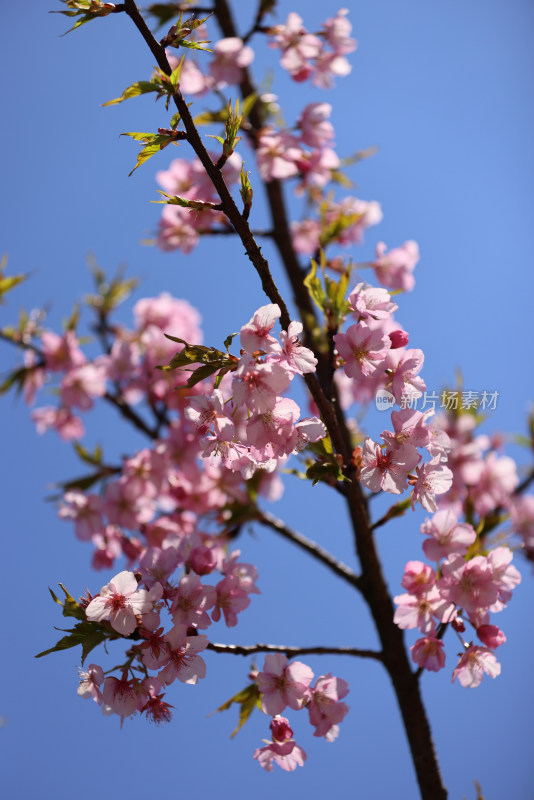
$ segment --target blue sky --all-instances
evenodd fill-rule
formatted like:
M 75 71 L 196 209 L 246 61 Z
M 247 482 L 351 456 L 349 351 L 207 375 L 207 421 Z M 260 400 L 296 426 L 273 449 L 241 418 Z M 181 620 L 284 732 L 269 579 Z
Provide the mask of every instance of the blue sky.
M 522 431 L 533 388 L 527 345 L 531 333 L 533 180 L 532 3 L 527 0 L 469 0 L 464 4 L 435 0 L 384 0 L 350 5 L 353 33 L 360 45 L 351 58 L 353 72 L 330 93 L 288 82 L 276 65 L 276 59 L 262 47 L 254 66 L 260 80 L 271 70 L 290 123 L 304 104 L 322 99 L 332 103 L 338 153 L 343 156 L 376 144 L 379 153 L 351 170 L 357 196 L 381 202 L 385 219 L 352 254 L 356 261 L 369 260 L 379 239 L 392 247 L 416 238 L 422 251 L 414 292 L 400 299 L 398 317 L 425 355 L 424 376 L 429 389 L 438 391 L 462 370 L 466 390 L 499 390 L 499 402 L 486 430 Z M 88 586 L 95 591 L 113 575 L 89 570 L 90 554 L 46 501 L 50 484 L 81 472 L 71 448 L 50 434 L 38 438 L 23 403 L 2 397 L 4 462 L 4 607 L 8 613 L 1 671 L 5 792 L 14 799 L 40 796 L 85 800 L 103 792 L 215 795 L 264 798 L 285 790 L 314 800 L 336 785 L 367 800 L 417 797 L 415 781 L 392 690 L 376 664 L 345 659 L 308 659 L 317 675 L 329 670 L 349 680 L 351 711 L 335 744 L 311 738 L 307 722 L 294 715 L 296 737 L 309 755 L 305 768 L 292 775 L 264 773 L 250 756 L 268 732 L 260 714 L 231 742 L 235 713 L 205 716 L 246 684 L 249 660 L 209 654 L 207 679 L 198 687 L 172 685 L 168 698 L 176 707 L 174 723 L 161 730 L 137 720 L 119 724 L 76 696 L 78 654 L 72 651 L 36 661 L 33 655 L 51 645 L 61 619 L 46 590 L 62 580 L 75 596 Z M 104 110 L 99 105 L 150 74 L 153 59 L 131 24 L 121 15 L 98 21 L 60 39 L 68 20 L 47 13 L 46 2 L 4 3 L 0 53 L 5 126 L 2 166 L 2 250 L 8 253 L 11 271 L 34 273 L 1 310 L 1 325 L 11 322 L 20 307 L 50 306 L 49 326 L 56 328 L 91 286 L 85 258 L 90 251 L 110 273 L 121 263 L 142 280 L 137 298 L 166 291 L 188 299 L 202 311 L 205 341 L 216 346 L 265 302 L 255 275 L 231 241 L 204 241 L 191 256 L 161 253 L 139 243 L 154 232 L 159 214 L 154 173 L 186 150 L 165 151 L 130 177 L 137 146 L 119 135 L 122 131 L 153 130 L 167 121 L 163 106 L 146 97 Z M 474 797 L 473 780 L 480 780 L 486 800 L 531 797 L 534 789 L 530 770 L 533 649 L 529 637 L 534 590 L 530 566 L 522 562 L 523 583 L 499 621 L 509 638 L 500 655 L 502 676 L 470 692 L 449 681 L 456 646 L 449 640 L 447 669 L 422 680 L 444 778 L 452 798 Z M 246 561 L 259 564 L 261 592 L 236 629 L 214 631 L 216 641 L 375 646 L 375 638 L 363 607 L 349 590 L 266 531 L 258 531 L 239 542 Z M 275 512 L 352 565 L 354 558 L 343 509 L 325 489 L 290 485 Z M 421 557 L 419 526 L 424 515 L 417 512 L 380 530 L 379 541 L 392 593 L 398 593 L 405 561 Z M 134 451 L 142 442 L 105 411 L 87 420 L 89 446 L 101 441 L 110 456 Z M 279 21 L 297 9 L 311 31 L 338 8 L 334 3 L 280 2 Z M 14 363 L 14 354 L 4 345 L 0 352 L 2 372 Z M 134 299 L 122 308 L 120 319 L 128 324 Z M 380 420 L 370 414 L 370 433 L 376 437 Z M 513 446 L 510 451 L 525 465 L 525 455 Z M 264 219 L 258 191 L 257 225 Z M 263 248 L 278 270 L 271 247 Z M 248 2 L 236 4 L 246 17 Z

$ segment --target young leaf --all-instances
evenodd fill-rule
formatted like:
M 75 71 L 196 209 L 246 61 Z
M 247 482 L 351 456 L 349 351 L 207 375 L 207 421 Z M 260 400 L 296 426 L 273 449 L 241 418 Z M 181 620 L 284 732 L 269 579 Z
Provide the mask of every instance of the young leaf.
M 144 94 L 155 92 L 159 92 L 161 88 L 156 82 L 148 81 L 140 81 L 131 85 L 124 90 L 121 96 L 113 99 L 102 104 L 103 107 L 118 104 L 128 99 Z
M 103 626 L 98 623 L 84 621 L 77 623 L 73 629 L 58 629 L 68 634 L 63 637 L 52 647 L 36 655 L 35 658 L 39 658 L 54 652 L 58 652 L 67 649 L 81 645 L 82 647 L 82 657 L 81 661 L 82 667 L 88 654 L 98 645 L 110 637 L 108 632 Z
M 224 703 L 212 713 L 221 712 L 230 708 L 233 702 L 240 706 L 239 717 L 239 721 L 237 726 L 230 735 L 232 739 L 249 719 L 255 707 L 261 708 L 261 698 L 259 690 L 256 684 L 251 684 Z
M 71 29 L 67 30 L 64 35 L 87 23 L 98 17 L 106 16 L 115 11 L 116 7 L 114 3 L 100 2 L 97 0 L 61 0 L 72 10 L 66 11 L 53 11 L 50 13 L 59 13 L 71 17 L 78 16 L 80 17 Z
M 172 143 L 177 144 L 174 137 L 164 134 L 158 134 L 138 132 L 126 132 L 121 134 L 129 136 L 135 140 L 145 144 L 142 150 L 138 153 L 136 166 L 129 174 L 129 178 L 136 169 L 144 163 L 157 152 L 163 149 Z

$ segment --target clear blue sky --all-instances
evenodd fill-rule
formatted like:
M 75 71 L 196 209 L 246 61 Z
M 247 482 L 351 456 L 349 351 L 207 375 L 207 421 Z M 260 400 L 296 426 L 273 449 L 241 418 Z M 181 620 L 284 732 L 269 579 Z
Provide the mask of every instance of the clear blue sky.
M 393 247 L 413 237 L 422 248 L 415 291 L 401 300 L 398 316 L 426 357 L 424 374 L 429 390 L 440 390 L 461 368 L 466 389 L 500 391 L 499 405 L 487 429 L 522 431 L 533 389 L 530 353 L 532 279 L 533 149 L 532 37 L 534 6 L 529 0 L 431 0 L 382 0 L 351 5 L 351 21 L 360 48 L 351 57 L 353 72 L 330 94 L 282 80 L 279 96 L 288 98 L 288 122 L 305 103 L 323 99 L 332 103 L 338 153 L 342 156 L 375 144 L 380 152 L 352 171 L 357 196 L 381 202 L 385 219 L 352 254 L 356 261 L 369 260 L 379 239 Z M 260 713 L 233 742 L 227 738 L 235 723 L 235 711 L 205 719 L 207 714 L 245 685 L 249 660 L 209 654 L 207 679 L 197 687 L 172 685 L 168 698 L 176 707 L 174 723 L 162 730 L 133 719 L 120 732 L 117 718 L 103 718 L 94 704 L 76 697 L 78 653 L 71 651 L 36 661 L 33 655 L 51 645 L 62 620 L 46 589 L 62 580 L 76 596 L 87 586 L 96 591 L 112 574 L 91 572 L 88 552 L 45 499 L 51 483 L 81 472 L 72 450 L 51 434 L 38 438 L 24 406 L 10 397 L 2 399 L 4 546 L 3 603 L 5 618 L 0 704 L 4 791 L 9 798 L 55 797 L 59 800 L 88 800 L 102 794 L 214 797 L 271 798 L 274 790 L 316 800 L 331 792 L 373 800 L 417 798 L 415 780 L 389 682 L 376 664 L 342 659 L 308 659 L 317 675 L 330 670 L 351 682 L 350 712 L 334 745 L 312 738 L 306 721 L 294 716 L 296 735 L 309 756 L 305 768 L 292 775 L 263 772 L 250 756 L 268 730 Z M 206 241 L 190 256 L 160 253 L 139 243 L 155 230 L 160 208 L 147 202 L 155 197 L 154 172 L 186 149 L 164 152 L 129 178 L 137 146 L 118 135 L 124 131 L 153 130 L 168 120 L 162 106 L 145 97 L 108 110 L 99 106 L 134 81 L 148 78 L 154 61 L 128 19 L 120 15 L 90 24 L 62 39 L 67 19 L 46 13 L 54 0 L 2 3 L 0 74 L 4 113 L 1 246 L 13 271 L 35 273 L 1 311 L 2 325 L 12 320 L 18 308 L 51 305 L 49 324 L 55 328 L 91 286 L 84 256 L 91 250 L 108 271 L 126 262 L 129 274 L 142 276 L 139 298 L 167 291 L 189 300 L 201 310 L 206 342 L 217 345 L 265 302 L 255 275 L 230 242 Z M 534 597 L 532 568 L 522 563 L 524 581 L 499 621 L 509 638 L 500 655 L 503 675 L 470 692 L 449 683 L 456 646 L 448 641 L 448 669 L 422 679 L 443 773 L 452 798 L 475 798 L 473 779 L 480 780 L 486 800 L 526 800 L 534 795 L 531 762 L 533 689 L 530 620 Z M 236 629 L 212 631 L 216 641 L 374 646 L 375 640 L 364 609 L 322 569 L 264 530 L 239 542 L 247 561 L 259 564 L 261 592 Z M 327 491 L 298 486 L 273 511 L 353 565 L 353 555 L 344 513 Z M 392 591 L 397 594 L 405 561 L 421 557 L 418 513 L 381 530 L 380 542 Z M 88 420 L 87 444 L 102 442 L 109 456 L 133 451 L 141 442 L 105 412 Z M 282 0 L 279 20 L 294 8 L 312 29 L 337 10 L 337 4 Z M 13 353 L 1 347 L 1 370 L 14 363 Z M 265 52 L 255 63 L 261 79 L 267 68 Z M 120 314 L 129 323 L 132 302 Z

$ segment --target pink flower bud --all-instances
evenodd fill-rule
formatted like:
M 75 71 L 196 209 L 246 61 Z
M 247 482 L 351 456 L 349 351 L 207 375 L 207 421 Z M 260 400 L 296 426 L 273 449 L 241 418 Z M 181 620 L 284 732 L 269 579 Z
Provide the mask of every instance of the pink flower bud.
M 292 739 L 293 735 L 293 731 L 290 726 L 286 718 L 278 716 L 273 718 L 270 724 L 273 740 L 277 742 L 283 742 Z
M 394 331 L 393 331 L 388 334 L 391 341 L 391 349 L 397 349 L 407 345 L 409 341 L 409 337 L 407 332 L 403 330 L 399 329 Z
M 456 632 L 461 633 L 465 632 L 465 626 L 461 618 L 459 617 L 458 617 L 451 621 L 451 624 L 453 628 Z
M 199 546 L 192 549 L 189 558 L 189 563 L 194 572 L 198 575 L 206 575 L 211 573 L 217 565 L 217 559 L 214 551 L 210 548 L 203 546 Z
M 487 624 L 485 625 L 481 625 L 477 630 L 477 635 L 484 645 L 492 649 L 494 649 L 503 644 L 506 640 L 506 635 L 496 626 Z

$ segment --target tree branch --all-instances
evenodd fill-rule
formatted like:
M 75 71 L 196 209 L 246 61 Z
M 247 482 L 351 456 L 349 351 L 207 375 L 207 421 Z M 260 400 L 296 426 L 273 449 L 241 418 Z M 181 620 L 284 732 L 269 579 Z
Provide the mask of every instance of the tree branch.
M 292 529 L 279 519 L 268 512 L 260 512 L 257 521 L 272 529 L 284 538 L 292 542 L 329 568 L 333 572 L 356 588 L 361 590 L 361 578 L 347 566 L 333 557 L 330 553 L 317 544 L 300 533 Z
M 250 645 L 246 646 L 222 644 L 216 643 L 209 643 L 207 649 L 215 652 L 246 656 L 252 655 L 256 653 L 281 653 L 286 654 L 289 658 L 302 655 L 348 655 L 357 657 L 366 658 L 382 661 L 382 654 L 376 651 L 347 647 L 326 647 L 322 646 L 300 647 L 279 645 L 263 644 Z

